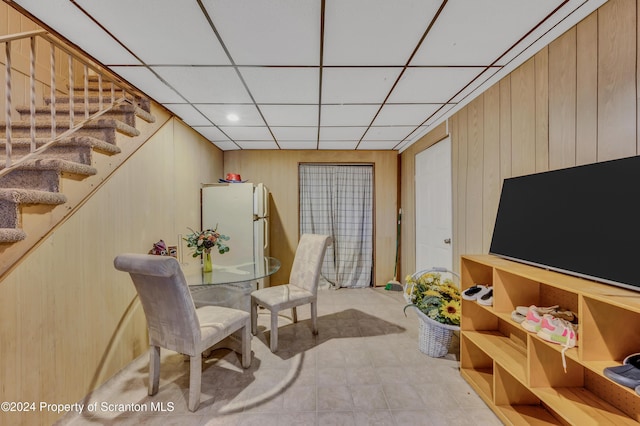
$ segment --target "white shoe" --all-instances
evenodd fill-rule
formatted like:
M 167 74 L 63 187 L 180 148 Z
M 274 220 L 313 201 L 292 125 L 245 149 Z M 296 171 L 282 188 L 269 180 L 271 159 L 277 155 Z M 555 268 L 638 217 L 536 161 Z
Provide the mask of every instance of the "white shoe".
M 462 298 L 466 300 L 477 300 L 478 295 L 487 289 L 488 287 L 484 285 L 480 284 L 476 284 L 463 291 L 462 294 Z
M 492 287 L 486 287 L 486 288 L 479 292 L 477 298 L 477 303 L 486 306 L 492 306 L 493 302 L 493 291 Z

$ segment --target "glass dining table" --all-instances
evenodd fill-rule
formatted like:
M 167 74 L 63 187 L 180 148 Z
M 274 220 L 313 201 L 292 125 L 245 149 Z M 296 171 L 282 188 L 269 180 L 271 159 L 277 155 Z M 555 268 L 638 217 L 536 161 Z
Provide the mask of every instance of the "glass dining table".
M 281 265 L 279 260 L 273 257 L 265 257 L 261 260 L 256 262 L 250 262 L 234 265 L 219 265 L 213 264 L 213 272 L 202 272 L 201 268 L 197 270 L 182 268 L 189 287 L 196 307 L 207 305 L 223 306 L 250 311 L 250 293 L 258 288 L 259 280 L 267 277 L 278 271 Z

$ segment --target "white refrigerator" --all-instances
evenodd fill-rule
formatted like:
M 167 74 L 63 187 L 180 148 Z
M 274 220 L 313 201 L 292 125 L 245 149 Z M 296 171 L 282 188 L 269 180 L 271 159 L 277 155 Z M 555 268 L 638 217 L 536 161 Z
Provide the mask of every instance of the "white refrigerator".
M 230 266 L 258 262 L 263 262 L 264 257 L 269 255 L 269 190 L 264 184 L 242 183 L 215 183 L 202 185 L 202 229 L 214 229 L 230 238 L 226 243 L 231 250 L 223 255 L 213 252 L 213 264 L 221 266 Z M 268 277 L 259 281 L 259 288 L 269 287 Z

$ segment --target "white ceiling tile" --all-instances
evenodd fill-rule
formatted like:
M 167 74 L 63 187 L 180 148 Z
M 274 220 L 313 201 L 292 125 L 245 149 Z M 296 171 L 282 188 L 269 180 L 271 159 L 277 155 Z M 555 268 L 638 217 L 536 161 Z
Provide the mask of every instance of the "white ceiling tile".
M 320 141 L 318 148 L 322 150 L 352 150 L 356 148 L 358 141 Z
M 277 68 L 255 67 L 242 67 L 240 71 L 257 104 L 268 103 L 293 104 L 297 103 L 304 104 L 318 104 L 319 82 L 318 78 L 319 74 L 317 68 Z
M 238 145 L 233 142 L 229 141 L 225 141 L 227 142 L 213 142 L 218 148 L 224 151 L 237 150 L 241 149 Z
M 316 0 L 231 1 L 225 0 L 204 0 L 204 5 L 236 65 L 319 65 L 321 2 Z M 256 36 L 246 36 L 252 33 Z
M 326 103 L 341 104 L 346 103 L 382 103 L 391 89 L 402 69 L 400 68 L 393 68 L 386 67 L 382 68 L 327 68 L 323 69 L 322 102 Z
M 114 66 L 109 68 L 159 103 L 184 103 L 185 101 L 178 93 L 157 78 L 150 70 L 145 67 L 132 67 Z
M 395 125 L 410 125 L 417 126 L 421 124 L 430 116 L 440 108 L 443 104 L 404 104 L 400 105 L 396 104 L 385 104 L 373 124 L 374 126 Z
M 280 144 L 281 149 L 294 150 L 315 150 L 317 147 L 317 141 L 279 141 L 279 146 Z
M 89 14 L 96 17 L 104 27 L 138 56 L 145 64 L 179 64 L 226 65 L 230 63 L 215 34 L 198 5 L 195 1 L 155 0 L 151 3 L 146 1 L 112 0 L 105 2 L 90 0 L 76 0 Z
M 151 67 L 156 72 L 171 86 L 185 97 L 190 103 L 251 103 L 251 100 L 235 70 L 230 67 L 190 67 L 168 66 Z
M 271 105 L 260 104 L 259 107 L 265 119 L 270 126 L 284 126 L 288 125 L 297 126 L 315 126 L 318 122 L 318 105 Z
M 216 127 L 212 126 L 193 126 L 194 130 L 195 130 L 209 140 L 215 142 L 225 142 L 230 140 L 221 130 Z
M 562 0 L 484 0 L 464 1 L 448 1 L 438 20 L 431 30 L 413 59 L 411 65 L 490 65 L 556 8 L 561 4 Z
M 164 104 L 168 109 L 183 120 L 187 125 L 192 126 L 210 126 L 212 123 L 190 104 Z
M 374 140 L 401 140 L 413 132 L 416 126 L 387 126 L 377 127 L 371 126 L 363 138 L 363 140 L 371 141 Z
M 320 140 L 324 141 L 335 140 L 347 141 L 352 140 L 360 140 L 365 131 L 366 131 L 367 127 L 348 127 L 320 127 Z
M 17 0 L 16 3 L 23 7 L 50 27 L 99 60 L 104 64 L 139 65 L 139 61 L 92 21 L 77 7 L 67 0 Z
M 237 141 L 238 145 L 243 149 L 250 149 L 252 150 L 259 149 L 278 150 L 278 145 L 272 140 L 258 140 L 254 141 Z
M 369 141 L 363 140 L 357 147 L 358 150 L 389 150 L 394 148 L 398 143 L 398 141 Z
M 317 141 L 318 133 L 318 127 L 270 127 L 274 135 L 278 141 L 284 140 L 293 141 L 291 140 L 304 141 Z
M 393 91 L 387 102 L 394 103 L 443 103 L 448 102 L 451 97 L 460 90 L 473 78 L 482 72 L 482 68 L 454 68 L 437 67 L 433 68 L 408 68 Z
M 366 126 L 370 125 L 376 113 L 380 107 L 377 103 L 372 105 L 323 105 L 321 108 L 321 126 Z
M 215 124 L 221 126 L 262 126 L 265 124 L 254 104 L 214 104 L 196 104 L 195 106 L 208 118 Z M 238 121 L 230 121 L 228 117 L 229 114 L 233 114 L 238 117 Z
M 226 133 L 230 138 L 236 141 L 250 141 L 273 140 L 273 138 L 269 132 L 268 128 L 264 126 L 247 127 L 238 127 L 220 126 L 220 129 Z
M 326 4 L 324 41 L 324 65 L 405 65 L 436 12 L 442 1 L 434 0 L 397 0 L 393 1 L 381 0 L 327 0 Z

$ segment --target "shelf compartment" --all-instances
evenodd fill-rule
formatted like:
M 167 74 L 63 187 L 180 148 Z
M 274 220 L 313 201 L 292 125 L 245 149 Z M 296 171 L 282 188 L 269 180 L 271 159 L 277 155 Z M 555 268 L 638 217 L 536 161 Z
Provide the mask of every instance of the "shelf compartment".
M 561 354 L 562 346 L 549 343 L 542 340 L 533 335 L 530 336 L 529 353 L 529 369 L 530 375 L 529 382 L 529 386 L 533 388 L 540 387 L 584 387 L 584 380 L 585 368 L 572 357 L 566 355 L 566 361 L 567 367 L 565 373 L 562 363 L 562 358 Z
M 599 398 L 615 407 L 635 421 L 640 422 L 640 400 L 634 389 L 629 388 L 618 384 L 603 376 L 601 372 L 594 372 L 588 369 L 585 373 L 585 387 L 591 392 Z
M 493 267 L 467 259 L 461 264 L 461 289 L 464 290 L 476 284 L 479 284 L 491 286 L 493 282 Z
M 539 398 L 526 387 L 502 368 L 496 365 L 495 370 L 495 392 L 494 399 L 498 416 L 502 419 L 504 423 L 511 424 L 545 425 L 549 424 L 556 425 L 562 424 L 545 407 Z
M 461 314 L 461 330 L 497 330 L 498 326 L 498 318 L 493 313 L 491 308 L 480 305 L 475 301 L 471 301 L 462 299 Z
M 529 348 L 530 376 L 530 383 L 531 391 L 566 421 L 572 424 L 617 424 L 634 424 L 634 418 L 640 417 L 640 400 L 604 377 L 593 372 L 571 357 L 567 357 L 567 372 L 563 370 L 560 351 L 562 346 L 552 345 L 531 336 Z
M 591 425 L 613 425 L 617 426 L 624 425 L 638 425 L 637 422 L 629 417 L 624 413 L 583 387 L 546 387 L 542 388 L 532 388 L 532 392 L 539 398 L 552 410 L 556 413 L 561 416 L 564 421 L 570 424 Z
M 581 327 L 580 333 L 583 337 L 582 360 L 587 361 L 615 361 L 611 364 L 621 363 L 624 358 L 630 354 L 640 352 L 640 329 L 636 326 L 640 321 L 640 313 L 621 308 L 583 295 Z
M 578 313 L 579 300 L 577 294 L 502 270 L 496 269 L 494 276 L 494 311 L 501 313 L 510 313 L 518 306 L 529 306 L 533 305 L 543 307 L 558 305 L 565 309 Z
M 462 338 L 466 338 L 485 354 L 491 354 L 486 356 L 493 360 L 523 384 L 527 383 L 526 380 L 526 348 L 522 346 L 520 342 L 504 335 L 498 331 L 479 331 L 475 332 L 465 332 Z
M 474 389 L 483 400 L 489 405 L 493 405 L 493 367 L 494 363 L 492 359 L 486 352 L 482 350 L 466 335 L 461 336 L 460 357 L 460 368 L 461 374 Z

